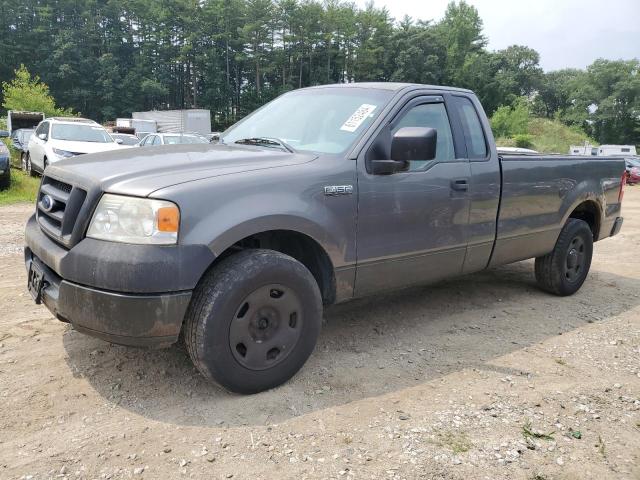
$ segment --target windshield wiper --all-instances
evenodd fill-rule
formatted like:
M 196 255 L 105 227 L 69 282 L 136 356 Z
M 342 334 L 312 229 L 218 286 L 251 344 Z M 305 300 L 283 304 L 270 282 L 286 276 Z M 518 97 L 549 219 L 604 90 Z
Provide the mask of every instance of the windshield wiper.
M 295 151 L 292 147 L 282 140 L 274 137 L 251 137 L 253 138 L 248 138 L 236 140 L 234 143 L 241 144 L 261 146 L 281 148 L 293 154 Z

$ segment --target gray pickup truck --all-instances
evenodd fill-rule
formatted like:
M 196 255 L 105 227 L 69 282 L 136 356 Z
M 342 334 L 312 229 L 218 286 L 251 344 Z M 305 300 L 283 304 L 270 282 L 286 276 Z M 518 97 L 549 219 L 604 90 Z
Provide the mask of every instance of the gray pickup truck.
M 36 213 L 27 222 L 25 254 L 29 289 L 36 301 L 44 303 L 60 321 L 70 322 L 76 330 L 119 344 L 142 346 L 168 346 L 183 338 L 192 361 L 202 374 L 233 391 L 247 393 L 262 391 L 285 382 L 300 369 L 314 349 L 322 321 L 323 307 L 357 297 L 430 282 L 535 257 L 535 275 L 541 288 L 556 295 L 571 295 L 582 286 L 590 267 L 594 242 L 616 234 L 620 230 L 625 168 L 624 159 L 566 156 L 498 155 L 488 121 L 473 92 L 455 88 L 389 83 L 369 83 L 313 87 L 284 94 L 225 131 L 217 145 L 176 145 L 93 154 L 62 161 L 46 168 L 37 199 Z

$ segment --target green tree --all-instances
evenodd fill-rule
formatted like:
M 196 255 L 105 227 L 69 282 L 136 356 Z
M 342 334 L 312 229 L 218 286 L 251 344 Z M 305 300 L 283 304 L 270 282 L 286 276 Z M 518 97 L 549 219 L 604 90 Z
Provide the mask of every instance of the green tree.
M 588 87 L 585 94 L 592 96 L 588 100 L 590 104 L 589 126 L 593 135 L 598 142 L 603 143 L 632 144 L 640 143 L 638 133 L 640 129 L 640 61 L 636 60 L 624 61 L 612 61 L 599 59 L 587 68 L 587 77 Z
M 46 116 L 64 116 L 73 115 L 72 110 L 56 107 L 55 102 L 49 91 L 49 87 L 45 84 L 41 82 L 39 76 L 32 76 L 23 64 L 15 72 L 15 78 L 10 82 L 2 82 L 3 100 L 3 107 L 8 110 L 14 110 L 44 112 Z
M 462 70 L 464 65 L 469 61 L 469 57 L 476 55 L 482 51 L 488 42 L 482 32 L 484 24 L 476 8 L 463 0 L 458 3 L 450 2 L 447 7 L 443 19 L 437 26 L 437 31 L 442 38 L 446 49 L 446 80 L 453 84 L 460 84 Z

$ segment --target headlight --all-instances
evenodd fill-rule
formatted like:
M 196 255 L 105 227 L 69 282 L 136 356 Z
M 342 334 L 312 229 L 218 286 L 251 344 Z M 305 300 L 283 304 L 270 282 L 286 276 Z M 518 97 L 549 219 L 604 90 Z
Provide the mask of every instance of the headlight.
M 173 203 L 168 201 L 108 194 L 104 194 L 101 199 L 94 213 L 86 237 L 117 242 L 140 244 L 155 244 L 168 245 L 177 243 L 180 215 L 178 207 Z
M 72 152 L 55 148 L 53 148 L 53 153 L 58 156 L 65 158 L 73 157 L 75 154 Z

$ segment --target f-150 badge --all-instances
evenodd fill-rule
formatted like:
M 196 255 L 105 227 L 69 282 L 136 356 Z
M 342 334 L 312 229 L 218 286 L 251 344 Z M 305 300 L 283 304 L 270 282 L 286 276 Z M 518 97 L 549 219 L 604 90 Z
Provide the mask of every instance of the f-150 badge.
M 330 186 L 325 186 L 324 191 L 325 195 L 330 196 L 345 195 L 349 195 L 353 193 L 353 185 L 332 185 Z

